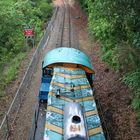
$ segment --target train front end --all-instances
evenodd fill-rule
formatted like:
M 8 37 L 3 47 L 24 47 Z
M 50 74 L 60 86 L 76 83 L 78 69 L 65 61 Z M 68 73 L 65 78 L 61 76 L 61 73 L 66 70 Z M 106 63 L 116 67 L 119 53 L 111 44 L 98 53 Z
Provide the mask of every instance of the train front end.
M 93 93 L 94 88 L 93 84 L 94 72 L 92 68 L 91 62 L 87 55 L 80 51 L 73 48 L 58 48 L 49 52 L 45 57 L 43 63 L 43 71 L 47 70 L 51 70 L 51 75 L 47 74 L 46 77 L 51 77 L 49 82 L 49 88 L 46 88 L 46 97 L 43 99 L 47 99 L 47 105 L 45 119 L 45 127 L 43 139 L 46 140 L 105 140 L 105 138 L 101 124 L 101 121 L 98 113 L 94 96 L 94 91 Z

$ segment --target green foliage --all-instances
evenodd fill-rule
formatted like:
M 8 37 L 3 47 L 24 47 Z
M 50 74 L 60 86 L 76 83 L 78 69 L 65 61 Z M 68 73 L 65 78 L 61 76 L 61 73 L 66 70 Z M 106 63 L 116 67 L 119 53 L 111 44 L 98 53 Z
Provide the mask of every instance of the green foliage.
M 125 75 L 123 78 L 123 80 L 128 86 L 128 87 L 134 91 L 134 93 L 133 98 L 134 96 L 132 103 L 133 108 L 137 111 L 138 122 L 139 121 L 140 123 L 140 70 L 138 67 L 137 69 L 126 74 Z
M 0 94 L 0 98 L 5 97 L 6 93 L 3 91 L 1 91 Z M 1 113 L 0 115 L 1 117 Z
M 25 56 L 26 52 L 30 49 L 26 46 L 24 46 L 24 40 L 23 31 L 25 27 L 29 27 L 33 28 L 35 33 L 35 37 L 37 41 L 39 40 L 42 33 L 43 25 L 50 17 L 52 13 L 53 8 L 52 5 L 49 0 L 38 0 L 34 1 L 30 0 L 22 1 L 24 0 L 1 0 L 0 3 L 1 10 L 0 15 L 0 39 L 1 37 L 0 44 L 0 70 L 2 71 L 0 77 L 0 97 L 6 95 L 1 92 L 2 91 L 3 91 L 6 84 L 10 83 L 15 77 L 16 76 L 18 67 L 19 67 L 22 60 Z
M 129 44 L 125 42 L 121 42 L 123 43 L 118 44 L 118 46 L 114 48 L 114 58 L 115 58 L 117 63 L 120 65 L 119 68 L 123 69 L 124 72 L 128 72 L 134 70 L 138 67 L 140 66 L 140 65 L 139 61 L 140 63 L 139 50 L 136 48 L 134 48 Z
M 87 1 L 81 0 L 78 1 L 81 3 L 81 7 L 85 9 L 87 12 L 88 4 L 87 6 Z
M 136 113 L 138 122 L 140 125 L 140 111 L 137 111 L 137 115 Z
M 140 27 L 140 11 L 139 9 L 140 5 L 140 1 L 138 0 L 113 0 L 115 1 L 109 0 L 88 0 L 82 1 L 84 0 L 79 0 L 82 6 L 86 11 L 88 15 L 88 27 L 90 34 L 97 38 L 102 44 L 102 59 L 107 62 L 110 65 L 116 70 L 120 70 L 121 68 L 125 74 L 123 78 L 123 80 L 134 92 L 134 98 L 132 104 L 134 108 L 138 111 L 138 119 L 140 120 L 140 107 Z
M 140 107 L 140 99 L 136 97 L 133 99 L 132 105 L 134 108 L 134 109 L 138 110 Z
M 46 1 L 45 0 L 41 2 L 39 6 L 39 8 L 42 14 L 41 17 L 41 19 L 45 20 L 46 19 L 50 18 L 52 14 L 52 6 L 50 4 L 46 3 Z
M 13 60 L 9 63 L 7 69 L 6 67 L 4 71 L 4 75 L 5 79 L 4 77 L 5 82 L 4 80 L 5 85 L 9 84 L 15 77 L 17 73 L 17 69 L 19 68 L 21 61 L 22 60 L 25 58 L 25 53 L 20 53 L 13 59 L 11 59 Z
M 138 98 L 140 98 L 140 69 L 139 68 L 126 74 L 125 75 L 123 78 L 123 80 L 129 87 L 131 89 L 135 91 L 135 96 Z
M 122 67 L 117 60 L 115 53 L 120 53 L 119 55 L 122 55 L 121 52 L 116 50 L 122 45 L 122 41 L 124 44 L 125 42 L 130 45 L 132 49 L 139 48 L 140 50 L 140 28 L 138 28 L 140 24 L 140 17 L 138 16 L 140 12 L 138 9 L 139 5 L 140 7 L 140 2 L 137 0 L 133 1 L 119 0 L 112 1 L 110 0 L 106 1 L 102 0 L 88 0 L 84 1 L 80 0 L 82 6 L 84 6 L 87 10 L 89 16 L 88 20 L 89 20 L 88 26 L 89 24 L 89 32 L 102 42 L 103 50 L 103 57 L 105 61 L 109 62 L 109 64 L 113 67 L 118 69 Z M 107 58 L 110 57 L 110 60 Z

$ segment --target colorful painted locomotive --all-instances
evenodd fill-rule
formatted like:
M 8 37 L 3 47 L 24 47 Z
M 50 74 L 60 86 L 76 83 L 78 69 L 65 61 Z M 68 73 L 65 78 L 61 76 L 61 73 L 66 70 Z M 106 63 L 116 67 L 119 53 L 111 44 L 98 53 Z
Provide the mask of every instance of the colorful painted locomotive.
M 52 140 L 105 140 L 103 131 L 97 109 L 94 97 L 93 89 L 94 89 L 93 85 L 94 73 L 91 62 L 87 55 L 80 51 L 76 49 L 72 48 L 57 48 L 48 52 L 43 61 L 42 66 L 43 73 L 42 76 L 42 80 L 39 93 L 39 100 L 42 102 L 47 101 L 46 113 L 45 114 L 45 119 L 42 124 L 43 124 L 43 136 L 37 136 L 41 133 L 35 134 L 35 139 Z

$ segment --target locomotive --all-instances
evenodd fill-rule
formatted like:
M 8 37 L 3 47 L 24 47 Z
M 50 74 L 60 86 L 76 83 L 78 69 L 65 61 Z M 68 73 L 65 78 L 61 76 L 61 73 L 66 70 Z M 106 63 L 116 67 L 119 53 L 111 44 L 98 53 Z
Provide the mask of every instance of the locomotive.
M 36 131 L 35 138 L 37 140 L 96 140 L 105 140 L 105 138 L 102 127 L 100 118 L 98 114 L 94 94 L 94 88 L 93 83 L 94 77 L 94 73 L 91 62 L 89 58 L 86 54 L 79 50 L 72 48 L 60 47 L 62 48 L 57 48 L 52 50 L 48 52 L 44 58 L 42 65 L 42 78 L 40 87 L 39 92 L 39 102 L 42 104 L 46 104 L 44 118 L 41 114 L 38 118 L 38 122 L 39 126 Z

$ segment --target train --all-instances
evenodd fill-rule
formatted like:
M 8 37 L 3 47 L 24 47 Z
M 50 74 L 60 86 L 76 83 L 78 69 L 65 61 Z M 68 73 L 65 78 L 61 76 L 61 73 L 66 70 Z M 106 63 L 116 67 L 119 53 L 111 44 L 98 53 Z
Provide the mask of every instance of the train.
M 73 48 L 62 47 L 60 48 L 56 48 L 50 51 L 46 54 L 42 63 L 42 75 L 38 98 L 40 106 L 39 107 L 39 113 L 38 118 L 36 122 L 37 126 L 35 130 L 34 137 L 35 140 L 106 140 L 103 130 L 100 117 L 99 116 L 96 103 L 95 101 L 94 88 L 93 82 L 95 73 L 94 72 L 90 58 L 85 53 L 80 50 Z M 42 108 L 42 104 L 46 104 Z

